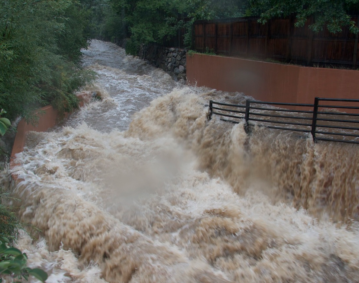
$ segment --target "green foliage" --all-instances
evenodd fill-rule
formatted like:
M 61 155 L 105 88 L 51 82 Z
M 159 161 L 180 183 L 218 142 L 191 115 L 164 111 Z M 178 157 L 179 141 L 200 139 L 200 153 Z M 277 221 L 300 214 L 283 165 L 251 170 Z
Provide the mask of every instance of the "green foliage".
M 177 1 L 158 0 L 153 1 L 139 0 L 122 0 L 118 1 L 112 1 L 116 9 L 117 15 L 125 15 L 125 22 L 128 24 L 131 35 L 131 51 L 134 46 L 138 46 L 142 43 L 148 43 L 153 42 L 162 43 L 171 36 L 173 36 L 182 23 L 183 21 L 178 21 L 180 15 L 175 6 L 176 6 Z
M 8 197 L 8 194 L 4 193 L 4 192 L 0 191 L 0 237 L 4 237 L 8 238 L 13 239 L 16 234 L 19 222 L 13 212 L 10 211 L 8 207 L 6 207 L 3 203 L 4 199 Z
M 8 194 L 1 191 L 0 188 L 0 277 L 2 277 L 1 275 L 7 275 L 19 280 L 24 279 L 28 280 L 29 276 L 32 276 L 43 282 L 45 282 L 47 278 L 47 274 L 43 270 L 36 268 L 32 269 L 32 268 L 27 267 L 27 258 L 26 254 L 17 249 L 12 247 L 10 243 L 14 241 L 16 237 L 19 226 L 19 222 L 14 213 L 10 211 L 9 207 L 5 206 L 3 203 L 5 199 L 11 199 Z M 2 279 L 0 278 L 0 283 L 2 282 Z
M 110 40 L 113 42 L 118 43 L 127 37 L 127 27 L 123 15 L 118 15 L 111 5 L 110 0 L 80 0 L 82 4 L 86 9 L 89 14 L 89 23 L 87 27 L 91 38 L 95 38 L 105 40 Z
M 212 55 L 216 55 L 216 54 L 212 49 L 206 48 L 205 52 L 203 52 L 203 53 L 192 50 L 187 51 L 187 55 L 189 56 L 193 56 L 195 54 L 201 54 Z
M 87 41 L 91 35 L 88 29 L 88 24 L 91 15 L 89 10 L 83 9 L 79 2 L 75 1 L 69 1 L 73 3 L 63 10 L 63 17 L 59 21 L 63 28 L 62 29 L 57 36 L 56 41 L 57 46 L 59 50 L 58 54 L 62 55 L 66 59 L 71 62 L 79 63 L 81 58 L 81 54 L 80 49 L 87 46 Z
M 10 126 L 11 128 L 11 123 L 9 119 L 2 117 L 0 119 L 0 134 L 3 136 L 7 131 Z M 6 113 L 6 111 L 2 109 L 1 108 L 0 115 L 0 116 Z
M 28 281 L 30 275 L 34 277 L 44 283 L 48 277 L 47 273 L 42 270 L 43 269 L 35 268 L 33 269 L 26 266 L 27 262 L 27 255 L 16 248 L 10 246 L 9 241 L 6 237 L 0 236 L 0 275 L 9 275 L 14 278 L 21 280 L 23 278 Z M 0 279 L 0 282 L 2 282 L 2 279 Z
M 204 54 L 211 55 L 216 55 L 216 54 L 213 49 L 209 49 L 207 46 L 206 49 L 204 53 Z
M 358 28 L 348 14 L 359 12 L 359 0 L 319 0 L 315 1 L 309 0 L 150 0 L 91 0 L 100 8 L 103 18 L 99 21 L 102 28 L 101 34 L 106 39 L 116 41 L 127 37 L 131 38 L 130 45 L 127 49 L 130 54 L 134 54 L 141 44 L 154 43 L 162 44 L 175 35 L 179 29 L 185 29 L 185 43 L 190 49 L 192 41 L 192 25 L 195 20 L 206 20 L 246 16 L 261 16 L 260 21 L 264 23 L 269 19 L 275 17 L 285 17 L 296 14 L 296 26 L 303 26 L 309 17 L 315 17 L 315 22 L 310 27 L 315 33 L 326 27 L 331 32 L 340 32 L 342 27 L 348 26 L 352 32 L 358 32 Z
M 122 30 L 124 30 L 123 36 L 129 36 L 131 39 L 130 45 L 127 49 L 130 54 L 134 54 L 141 44 L 154 43 L 162 44 L 175 36 L 178 30 L 183 28 L 186 30 L 185 39 L 186 46 L 190 47 L 192 39 L 192 26 L 194 21 L 200 19 L 209 19 L 233 17 L 243 16 L 248 0 L 154 0 L 150 1 L 146 0 L 110 0 L 113 10 L 121 21 Z
M 59 110 L 60 115 L 66 112 L 70 112 L 77 108 L 78 108 L 78 99 L 74 92 L 87 82 L 93 79 L 96 75 L 92 71 L 80 69 L 77 65 L 69 61 L 65 62 L 60 60 L 53 66 L 51 77 L 51 81 L 44 83 L 41 87 L 41 97 L 43 105 L 47 105 L 51 104 L 55 109 Z
M 8 116 L 10 120 L 20 115 L 30 120 L 35 109 L 50 102 L 60 108 L 71 108 L 76 103 L 72 93 L 79 85 L 80 78 L 84 79 L 90 77 L 79 73 L 80 49 L 87 46 L 87 39 L 89 35 L 87 24 L 89 13 L 77 0 L 48 0 L 44 1 L 34 0 L 23 1 L 19 0 L 1 0 L 0 5 L 0 93 L 0 105 L 8 111 Z
M 192 55 L 199 53 L 193 50 L 188 50 L 187 53 L 188 56 L 194 56 Z
M 309 27 L 315 32 L 320 32 L 325 26 L 330 32 L 334 33 L 341 32 L 343 26 L 348 26 L 353 33 L 357 33 L 359 30 L 354 21 L 351 20 L 350 13 L 357 13 L 359 10 L 358 0 L 315 0 L 317 1 L 309 0 L 250 0 L 250 6 L 247 12 L 247 15 L 260 15 L 262 24 L 264 23 L 269 19 L 276 17 L 286 17 L 292 15 L 296 15 L 296 27 L 304 26 L 308 18 L 313 16 L 316 22 Z
M 131 39 L 126 42 L 125 51 L 126 49 L 126 54 L 132 55 L 134 56 L 138 55 L 139 49 L 139 47 L 137 43 L 132 39 Z

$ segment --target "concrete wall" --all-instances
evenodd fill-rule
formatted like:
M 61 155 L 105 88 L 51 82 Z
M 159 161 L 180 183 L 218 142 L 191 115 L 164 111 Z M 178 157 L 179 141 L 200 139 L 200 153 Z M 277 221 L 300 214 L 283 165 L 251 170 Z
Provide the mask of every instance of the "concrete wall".
M 47 131 L 55 126 L 62 120 L 67 118 L 70 113 L 65 113 L 65 115 L 60 117 L 58 111 L 51 106 L 45 106 L 39 110 L 38 121 L 35 126 L 29 124 L 23 119 L 19 122 L 17 126 L 17 130 L 15 140 L 12 149 L 10 160 L 10 168 L 19 165 L 14 162 L 16 154 L 22 152 L 24 148 L 26 140 L 26 136 L 28 132 L 33 131 L 39 132 L 43 132 Z M 82 107 L 91 100 L 91 92 L 82 92 L 76 94 L 79 99 L 79 106 Z M 12 174 L 13 179 L 18 182 L 18 177 L 16 174 Z
M 259 100 L 271 102 L 300 103 L 307 103 L 314 104 L 314 97 L 359 99 L 359 71 L 351 70 L 307 67 L 273 63 L 228 57 L 195 54 L 193 55 L 187 55 L 187 80 L 189 84 L 200 86 L 205 86 L 220 90 L 232 92 L 237 91 L 253 97 Z
M 15 157 L 15 155 L 23 150 L 25 143 L 26 138 L 26 134 L 30 131 L 44 132 L 51 128 L 55 126 L 57 122 L 58 111 L 54 110 L 52 106 L 47 106 L 40 109 L 42 115 L 38 116 L 40 117 L 36 126 L 29 124 L 23 119 L 18 123 L 16 135 L 11 155 L 11 162 Z

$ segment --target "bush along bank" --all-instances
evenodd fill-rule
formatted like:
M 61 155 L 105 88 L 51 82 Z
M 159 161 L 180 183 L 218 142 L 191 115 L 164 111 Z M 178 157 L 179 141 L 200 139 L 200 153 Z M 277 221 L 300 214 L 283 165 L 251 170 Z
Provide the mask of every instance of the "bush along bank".
M 152 65 L 165 71 L 170 74 L 173 79 L 184 83 L 186 80 L 186 55 L 187 51 L 186 49 L 174 48 L 165 47 L 154 44 L 149 44 L 141 46 L 139 53 L 139 57 L 147 61 Z
M 9 195 L 9 193 L 3 192 L 2 188 L 0 188 L 0 283 L 2 283 L 3 279 L 13 281 L 19 282 L 23 279 L 28 280 L 31 275 L 42 282 L 45 282 L 48 277 L 47 273 L 41 269 L 37 268 L 31 268 L 27 266 L 27 255 L 11 245 L 16 239 L 17 234 L 20 227 L 19 222 L 15 215 L 11 210 L 12 209 L 4 204 L 6 198 L 13 199 Z M 11 125 L 9 120 L 6 118 L 0 118 L 0 135 L 4 136 L 8 129 Z M 7 112 L 2 109 L 0 114 L 1 115 Z
M 23 282 L 22 279 L 28 280 L 32 276 L 44 283 L 48 277 L 47 273 L 41 269 L 37 268 L 29 268 L 27 262 L 27 255 L 13 246 L 15 244 L 20 231 L 18 230 L 23 230 L 32 236 L 32 229 L 31 225 L 22 226 L 15 213 L 18 209 L 18 200 L 14 198 L 11 191 L 22 180 L 15 174 L 11 174 L 11 181 L 7 178 L 1 180 L 0 193 L 0 282 Z M 37 125 L 28 124 L 24 118 L 18 124 L 16 136 L 11 156 L 10 169 L 18 165 L 14 161 L 15 155 L 23 150 L 25 144 L 25 140 L 29 131 L 41 132 L 46 131 L 62 122 L 70 113 L 66 113 L 65 117 L 61 113 L 50 105 L 42 108 L 38 112 Z M 91 89 L 73 94 L 79 99 L 79 106 L 83 106 L 94 101 L 102 100 L 102 94 L 95 89 Z M 10 127 L 10 121 L 5 118 L 0 118 L 0 135 L 3 135 Z M 37 232 L 41 231 L 35 228 Z M 6 112 L 2 111 L 1 114 Z

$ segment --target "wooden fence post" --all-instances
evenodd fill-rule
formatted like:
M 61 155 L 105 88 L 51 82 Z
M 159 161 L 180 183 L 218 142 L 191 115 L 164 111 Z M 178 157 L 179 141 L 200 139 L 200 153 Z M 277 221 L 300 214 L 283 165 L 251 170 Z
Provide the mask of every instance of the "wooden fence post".
M 249 51 L 250 39 L 250 19 L 247 19 L 247 53 L 246 51 L 247 55 L 249 55 Z
M 313 32 L 308 26 L 309 33 L 307 43 L 307 47 L 308 51 L 307 56 L 307 64 L 308 66 L 312 64 L 313 50 L 314 33 Z M 313 19 L 310 20 L 313 21 Z
M 231 23 L 230 26 L 230 44 L 229 55 L 232 55 L 233 45 L 233 23 Z
M 206 23 L 203 23 L 203 53 L 207 52 L 206 51 Z
M 290 16 L 289 20 L 288 35 L 287 44 L 287 48 L 286 61 L 289 62 L 291 61 L 292 51 L 292 42 L 294 30 L 294 20 L 293 16 Z
M 192 26 L 192 42 L 191 46 L 194 50 L 198 51 L 197 42 L 196 37 L 197 39 L 196 30 L 195 22 Z
M 265 42 L 265 55 L 266 59 L 268 56 L 268 52 L 269 54 L 268 49 L 269 42 L 270 30 L 270 26 L 271 20 L 269 20 L 266 25 L 267 25 L 266 33 Z
M 353 53 L 353 69 L 355 69 L 357 64 L 357 60 L 358 44 L 358 33 L 356 33 L 355 40 L 354 48 Z M 359 27 L 359 15 L 357 18 L 357 27 Z
M 355 69 L 357 64 L 357 58 L 358 42 L 358 33 L 356 33 L 354 48 L 353 53 L 354 53 L 353 56 L 353 69 Z
M 215 51 L 214 49 L 215 54 L 218 54 L 218 23 L 215 23 Z

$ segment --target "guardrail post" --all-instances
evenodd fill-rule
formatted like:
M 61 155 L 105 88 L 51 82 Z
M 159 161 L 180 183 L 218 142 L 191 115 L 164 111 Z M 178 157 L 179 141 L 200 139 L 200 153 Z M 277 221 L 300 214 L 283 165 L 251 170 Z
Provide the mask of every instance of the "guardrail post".
M 319 99 L 317 96 L 315 99 L 313 112 L 312 125 L 311 131 L 312 137 L 314 142 L 316 142 L 316 131 L 317 121 L 318 109 Z
M 209 102 L 209 107 L 208 120 L 210 121 L 212 117 L 213 111 L 213 102 L 211 99 Z
M 246 100 L 246 105 L 245 120 L 245 130 L 248 134 L 249 130 L 249 122 L 250 106 L 250 100 Z

